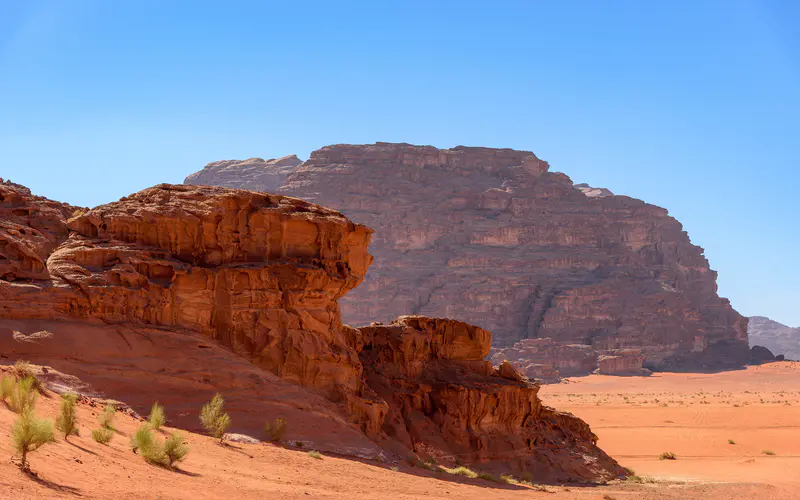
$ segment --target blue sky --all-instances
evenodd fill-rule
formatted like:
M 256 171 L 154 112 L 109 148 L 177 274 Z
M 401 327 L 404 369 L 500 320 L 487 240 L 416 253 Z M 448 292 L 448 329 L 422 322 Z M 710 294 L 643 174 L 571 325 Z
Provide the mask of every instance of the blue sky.
M 31 186 L 36 194 L 91 207 L 160 182 L 177 182 L 212 160 L 297 153 L 302 158 L 324 144 L 400 141 L 444 147 L 467 145 L 529 149 L 572 178 L 663 206 L 682 223 L 719 273 L 720 292 L 744 315 L 763 315 L 800 327 L 800 242 L 798 218 L 800 117 L 800 2 L 709 1 L 631 2 L 564 1 L 240 2 L 0 0 L 0 176 Z

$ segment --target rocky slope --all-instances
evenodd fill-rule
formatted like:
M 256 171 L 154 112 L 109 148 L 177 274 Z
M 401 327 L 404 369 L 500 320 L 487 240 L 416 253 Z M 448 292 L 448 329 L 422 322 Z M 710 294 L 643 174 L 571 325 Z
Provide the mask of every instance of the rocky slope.
M 566 175 L 549 171 L 549 165 L 528 151 L 459 147 L 445 150 L 406 144 L 379 143 L 372 145 L 335 145 L 319 149 L 287 176 L 279 192 L 330 206 L 375 229 L 371 251 L 375 258 L 364 285 L 341 300 L 345 321 L 361 325 L 373 320 L 388 321 L 401 314 L 458 317 L 494 332 L 495 347 L 507 347 L 522 339 L 550 338 L 559 343 L 587 345 L 596 350 L 639 348 L 646 357 L 645 366 L 656 369 L 736 368 L 748 362 L 747 321 L 717 294 L 716 273 L 710 269 L 702 249 L 692 244 L 682 226 L 661 208 L 602 189 L 573 184 Z M 187 177 L 187 182 L 232 185 L 229 177 Z M 250 186 L 269 191 L 273 185 Z
M 793 328 L 772 320 L 768 318 L 759 316 L 749 317 L 748 333 L 751 345 L 758 345 L 766 347 L 775 354 L 783 354 L 787 359 L 796 360 L 800 360 L 800 328 Z
M 523 379 L 508 380 L 485 360 L 491 337 L 488 331 L 459 322 L 424 318 L 400 319 L 396 325 L 352 329 L 342 323 L 338 300 L 362 281 L 373 258 L 367 252 L 371 229 L 352 222 L 338 212 L 294 198 L 234 189 L 164 184 L 147 189 L 115 202 L 67 217 L 72 208 L 35 197 L 14 186 L 0 185 L 0 213 L 15 215 L 12 229 L 0 234 L 4 256 L 6 273 L 16 279 L 0 279 L 0 350 L 10 359 L 23 357 L 81 377 L 99 390 L 145 408 L 156 398 L 181 410 L 181 418 L 194 419 L 203 400 L 219 389 L 230 395 L 235 421 L 242 417 L 246 430 L 258 429 L 270 416 L 297 415 L 298 436 L 337 452 L 376 457 L 385 449 L 404 457 L 410 451 L 522 471 L 553 480 L 601 480 L 625 474 L 619 466 L 599 449 L 587 425 L 574 416 L 542 406 L 537 396 L 538 386 Z

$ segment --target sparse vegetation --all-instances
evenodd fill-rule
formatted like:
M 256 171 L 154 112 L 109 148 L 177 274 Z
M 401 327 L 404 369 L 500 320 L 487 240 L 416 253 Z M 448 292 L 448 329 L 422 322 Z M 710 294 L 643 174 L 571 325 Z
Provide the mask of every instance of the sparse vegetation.
M 676 460 L 677 458 L 676 454 L 672 452 L 663 452 L 659 457 L 660 460 Z
M 176 432 L 170 435 L 164 442 L 163 448 L 164 464 L 172 468 L 175 462 L 181 461 L 185 458 L 189 451 L 188 447 L 184 442 L 182 435 Z
M 14 411 L 21 414 L 28 409 L 33 408 L 38 393 L 35 389 L 35 379 L 30 376 L 14 381 L 11 390 L 9 398 L 9 407 Z
M 501 475 L 500 478 L 501 482 L 505 482 L 505 483 L 514 485 L 519 484 L 519 481 L 512 476 L 510 475 Z
M 163 406 L 162 407 L 157 401 L 152 407 L 150 413 L 148 417 L 148 421 L 151 427 L 155 430 L 159 430 L 163 426 L 166 421 L 166 418 Z
M 230 425 L 230 418 L 228 414 L 223 411 L 224 400 L 221 394 L 217 393 L 210 402 L 203 406 L 201 410 L 200 417 L 201 423 L 209 434 L 223 442 L 224 436 L 227 429 Z
M 770 450 L 763 450 L 763 452 L 762 453 L 766 455 L 773 456 L 777 454 L 774 451 Z
M 480 472 L 482 473 L 478 473 L 478 478 L 494 482 L 501 482 L 499 478 L 493 474 L 486 472 Z
M 97 442 L 101 444 L 108 444 L 112 439 L 114 434 L 112 430 L 107 428 L 100 428 L 92 430 L 92 438 Z
M 287 426 L 285 420 L 281 418 L 277 418 L 273 423 L 267 422 L 265 425 L 265 433 L 268 440 L 274 442 L 278 442 L 282 440 L 285 434 Z
M 464 466 L 458 466 L 454 468 L 447 468 L 443 467 L 442 469 L 446 472 L 450 474 L 457 475 L 470 478 L 477 478 L 478 474 L 472 470 Z
M 24 409 L 13 425 L 12 430 L 12 442 L 14 449 L 21 457 L 21 462 L 20 467 L 25 470 L 28 470 L 27 454 L 36 450 L 44 444 L 54 441 L 53 425 L 50 420 L 36 418 L 32 405 Z
M 101 428 L 109 430 L 114 430 L 113 423 L 116 411 L 116 408 L 114 404 L 107 404 L 99 415 L 98 420 Z
M 4 403 L 8 404 L 8 400 L 10 397 L 14 387 L 15 381 L 13 377 L 3 375 L 0 379 L 0 398 Z
M 151 447 L 153 443 L 153 438 L 150 432 L 151 427 L 149 422 L 143 422 L 131 438 L 130 443 L 133 452 Z
M 77 397 L 75 394 L 67 393 L 61 395 L 61 399 L 60 412 L 55 423 L 56 429 L 63 433 L 65 441 L 72 435 L 79 435 L 77 424 L 76 407 Z
M 313 450 L 307 452 L 307 455 L 312 458 L 321 460 L 322 458 L 323 460 L 323 456 L 319 451 Z
M 734 440 L 732 439 L 728 439 L 728 444 L 732 445 L 736 444 Z

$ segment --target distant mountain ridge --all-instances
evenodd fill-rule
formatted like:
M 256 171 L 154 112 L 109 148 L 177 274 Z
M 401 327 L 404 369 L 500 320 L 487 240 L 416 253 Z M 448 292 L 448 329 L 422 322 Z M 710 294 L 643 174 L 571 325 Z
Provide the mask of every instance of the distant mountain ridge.
M 748 333 L 750 345 L 759 345 L 769 348 L 775 355 L 784 354 L 787 359 L 800 360 L 800 327 L 793 328 L 766 317 L 759 316 L 749 317 L 749 322 Z

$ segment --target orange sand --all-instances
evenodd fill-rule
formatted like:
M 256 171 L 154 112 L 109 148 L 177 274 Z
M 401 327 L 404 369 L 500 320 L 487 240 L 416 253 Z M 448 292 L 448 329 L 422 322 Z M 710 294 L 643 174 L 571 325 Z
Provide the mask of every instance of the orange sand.
M 262 443 L 221 445 L 206 436 L 185 433 L 192 452 L 177 472 L 149 465 L 131 451 L 127 441 L 139 422 L 128 415 L 117 414 L 118 433 L 108 447 L 93 442 L 90 435 L 100 408 L 83 404 L 78 408 L 81 436 L 50 444 L 29 455 L 32 469 L 38 473 L 38 480 L 25 475 L 11 462 L 10 427 L 16 415 L 0 404 L 0 456 L 8 458 L 0 462 L 0 499 L 76 498 L 131 499 L 205 499 L 232 498 L 238 500 L 262 498 L 391 499 L 430 498 L 453 499 L 592 499 L 596 500 L 673 499 L 689 500 L 736 499 L 800 499 L 800 366 L 789 362 L 712 375 L 682 374 L 658 374 L 645 379 L 593 376 L 574 379 L 567 383 L 542 387 L 544 402 L 573 412 L 589 421 L 606 450 L 645 479 L 643 485 L 627 482 L 595 487 L 549 485 L 537 489 L 493 483 L 482 479 L 466 479 L 411 467 L 406 462 L 379 463 L 332 457 L 315 460 L 303 450 L 284 448 Z M 36 409 L 41 416 L 55 417 L 58 397 L 40 398 Z M 658 454 L 670 450 L 679 456 L 676 461 L 659 461 Z M 777 455 L 763 455 L 768 448 Z

